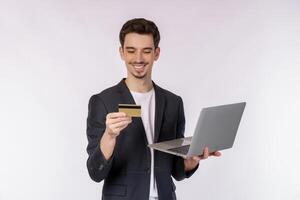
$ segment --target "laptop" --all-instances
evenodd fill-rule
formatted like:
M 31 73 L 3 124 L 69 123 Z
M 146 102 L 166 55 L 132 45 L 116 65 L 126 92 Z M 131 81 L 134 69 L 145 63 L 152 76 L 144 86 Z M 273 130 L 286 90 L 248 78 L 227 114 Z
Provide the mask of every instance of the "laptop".
M 210 153 L 211 152 L 218 151 L 231 148 L 233 145 L 243 112 L 247 102 L 243 102 L 239 103 L 231 104 L 203 108 L 200 113 L 193 137 L 188 137 L 171 140 L 152 144 L 147 145 L 153 149 L 172 154 L 185 158 L 202 155 L 205 147 L 208 147 Z

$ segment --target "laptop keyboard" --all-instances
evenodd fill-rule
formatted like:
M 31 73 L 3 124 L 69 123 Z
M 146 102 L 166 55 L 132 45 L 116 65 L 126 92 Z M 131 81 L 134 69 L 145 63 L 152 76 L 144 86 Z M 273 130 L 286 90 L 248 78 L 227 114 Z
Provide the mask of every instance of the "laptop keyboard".
M 173 148 L 167 150 L 170 151 L 171 151 L 182 154 L 187 154 L 189 150 L 190 145 L 186 145 L 184 146 Z

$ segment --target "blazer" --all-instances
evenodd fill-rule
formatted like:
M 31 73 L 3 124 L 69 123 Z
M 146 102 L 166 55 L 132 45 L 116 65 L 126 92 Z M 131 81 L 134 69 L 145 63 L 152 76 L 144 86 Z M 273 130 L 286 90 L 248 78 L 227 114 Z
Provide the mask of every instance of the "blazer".
M 99 142 L 106 128 L 105 122 L 107 113 L 118 111 L 118 104 L 135 104 L 134 100 L 125 82 L 124 79 L 116 85 L 103 91 L 100 93 L 92 96 L 89 101 L 87 123 L 87 135 L 88 141 L 87 150 L 88 154 L 87 167 L 91 179 L 97 182 L 104 180 L 102 195 L 103 200 L 149 200 L 151 155 L 142 121 L 141 118 L 132 118 L 132 122 L 123 130 L 117 138 L 115 148 L 109 161 L 105 159 L 99 147 Z M 153 82 L 155 93 L 155 113 L 154 142 L 159 142 L 184 137 L 185 121 L 183 103 L 181 97 L 161 88 Z M 187 174 L 184 169 L 184 162 L 183 158 L 154 150 L 154 173 L 157 185 L 158 195 L 160 200 L 172 200 L 176 199 L 175 190 L 176 188 L 171 176 L 178 181 L 191 176 L 196 170 L 198 166 Z

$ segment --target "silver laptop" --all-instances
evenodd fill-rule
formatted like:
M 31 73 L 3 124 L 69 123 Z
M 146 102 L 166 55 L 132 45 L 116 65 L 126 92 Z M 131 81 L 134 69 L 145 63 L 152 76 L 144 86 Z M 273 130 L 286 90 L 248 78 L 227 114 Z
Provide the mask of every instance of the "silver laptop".
M 184 157 L 185 158 L 198 155 L 202 155 L 205 147 L 208 147 L 210 153 L 211 152 L 218 151 L 226 149 L 231 148 L 233 145 L 240 122 L 246 103 L 244 102 L 219 106 L 203 108 L 200 114 L 194 133 L 193 137 L 189 137 L 171 140 L 152 144 L 147 145 L 151 148 L 164 152 Z

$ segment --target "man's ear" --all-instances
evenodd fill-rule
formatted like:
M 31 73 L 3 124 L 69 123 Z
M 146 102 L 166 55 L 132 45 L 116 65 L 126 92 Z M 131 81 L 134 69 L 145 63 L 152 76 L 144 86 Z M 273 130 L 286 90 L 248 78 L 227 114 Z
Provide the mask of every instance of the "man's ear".
M 124 59 L 124 52 L 122 46 L 120 46 L 119 49 L 120 56 L 123 61 Z
M 156 60 L 154 61 L 158 60 L 160 53 L 160 47 L 157 47 L 155 50 L 154 54 L 155 54 L 154 60 Z

